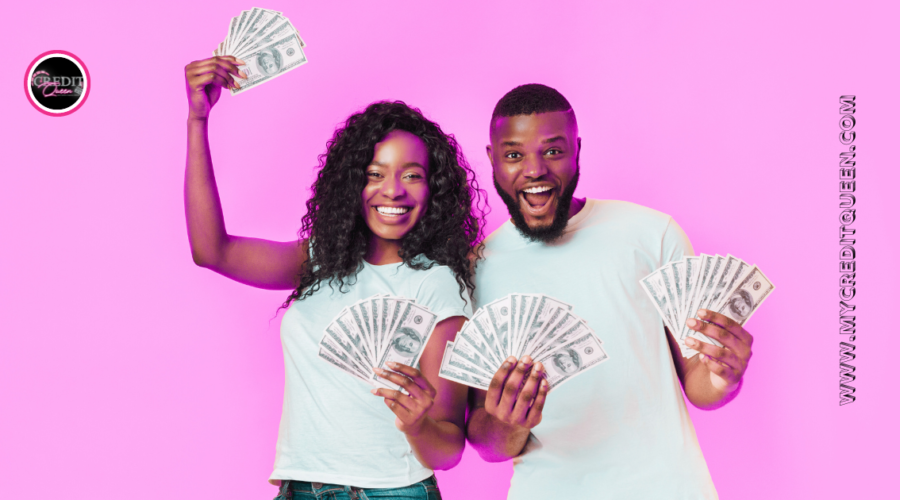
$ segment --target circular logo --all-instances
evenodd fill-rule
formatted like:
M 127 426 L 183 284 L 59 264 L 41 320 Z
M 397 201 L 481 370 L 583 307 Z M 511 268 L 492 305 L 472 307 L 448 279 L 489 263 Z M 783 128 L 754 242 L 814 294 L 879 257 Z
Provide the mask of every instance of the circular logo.
M 593 350 L 593 348 L 591 347 L 586 347 L 584 351 L 585 354 L 588 355 L 592 354 Z
M 290 57 L 291 56 L 295 53 L 294 49 L 292 48 L 288 48 L 286 51 L 286 55 Z
M 758 280 L 756 283 L 755 281 L 752 287 L 754 290 L 759 290 L 761 286 L 761 284 Z
M 508 315 L 508 308 L 506 307 L 502 307 L 500 311 L 500 313 L 503 317 L 504 316 Z
M 416 315 L 413 320 L 415 324 L 421 324 L 423 320 L 422 316 Z
M 72 113 L 81 107 L 87 99 L 90 89 L 90 78 L 86 65 L 74 54 L 60 50 L 54 50 L 43 53 L 33 60 L 27 69 L 25 77 L 25 91 L 30 103 L 39 111 L 50 116 L 64 116 Z

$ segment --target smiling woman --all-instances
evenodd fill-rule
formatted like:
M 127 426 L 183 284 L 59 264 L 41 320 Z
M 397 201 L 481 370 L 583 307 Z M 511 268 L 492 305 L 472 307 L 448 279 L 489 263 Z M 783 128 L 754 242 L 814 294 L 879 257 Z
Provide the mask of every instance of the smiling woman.
M 207 125 L 210 110 L 238 70 L 232 56 L 193 62 L 186 67 L 189 113 L 185 200 L 189 236 L 194 262 L 232 279 L 261 288 L 290 290 L 281 331 L 285 360 L 285 397 L 272 482 L 280 484 L 279 498 L 330 493 L 338 498 L 367 497 L 369 488 L 405 498 L 440 499 L 432 470 L 453 468 L 459 461 L 465 444 L 466 387 L 438 377 L 443 350 L 472 311 L 467 287 L 474 287 L 469 257 L 478 253 L 482 215 L 479 201 L 484 198 L 455 140 L 413 108 L 401 102 L 378 102 L 349 117 L 327 143 L 297 241 L 281 243 L 227 234 L 212 168 Z M 370 391 L 386 403 L 378 405 L 363 381 L 345 375 L 318 359 L 319 341 L 327 324 L 348 305 L 375 295 L 406 297 L 432 310 L 438 322 L 421 353 L 419 368 L 388 362 L 394 373 L 375 369 L 377 375 L 402 387 L 406 392 L 381 388 Z M 418 351 L 423 341 L 416 332 L 400 329 L 390 343 L 397 351 Z

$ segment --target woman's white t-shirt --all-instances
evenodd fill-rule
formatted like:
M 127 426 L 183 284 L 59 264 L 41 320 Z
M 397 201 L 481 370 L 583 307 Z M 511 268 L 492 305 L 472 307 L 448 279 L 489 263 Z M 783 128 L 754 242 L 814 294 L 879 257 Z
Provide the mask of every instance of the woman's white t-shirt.
M 473 311 L 466 291 L 461 298 L 459 286 L 450 268 L 437 265 L 427 270 L 414 270 L 401 263 L 377 266 L 365 263 L 363 268 L 343 293 L 325 284 L 309 298 L 293 302 L 283 317 L 281 334 L 285 363 L 285 392 L 274 467 L 270 481 L 287 479 L 375 488 L 404 487 L 427 478 L 434 473 L 417 460 L 404 434 L 395 427 L 395 416 L 379 397 L 371 395 L 369 385 L 318 358 L 319 344 L 326 326 L 347 306 L 379 293 L 414 299 L 437 315 L 437 322 L 456 316 L 471 317 Z

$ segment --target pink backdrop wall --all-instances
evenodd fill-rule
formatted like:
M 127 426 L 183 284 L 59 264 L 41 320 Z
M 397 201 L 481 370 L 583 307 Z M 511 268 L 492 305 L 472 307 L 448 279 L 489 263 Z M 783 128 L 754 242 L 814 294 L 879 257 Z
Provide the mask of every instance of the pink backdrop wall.
M 492 188 L 484 150 L 490 113 L 497 99 L 518 83 L 541 82 L 556 87 L 574 104 L 583 138 L 581 196 L 635 201 L 675 216 L 700 252 L 732 253 L 759 264 L 779 289 L 747 326 L 757 339 L 742 395 L 730 405 L 715 412 L 690 411 L 713 478 L 723 499 L 884 497 L 898 449 L 896 366 L 897 235 L 898 133 L 897 10 L 892 2 L 691 2 L 483 2 L 272 2 L 263 6 L 286 12 L 308 43 L 309 65 L 238 97 L 224 96 L 213 112 L 211 142 L 228 228 L 233 233 L 288 241 L 297 231 L 317 159 L 336 124 L 373 100 L 402 98 L 458 137 L 495 207 L 487 229 L 499 226 L 506 212 Z M 73 498 L 271 498 L 276 492 L 268 483 L 284 386 L 276 310 L 286 294 L 248 288 L 192 265 L 187 242 L 182 203 L 186 106 L 182 66 L 207 55 L 225 35 L 230 17 L 253 5 L 237 1 L 112 3 L 47 1 L 35 6 L 17 1 L 3 9 L 11 22 L 0 33 L 5 50 L 0 195 L 0 499 L 24 499 L 59 491 Z M 838 406 L 838 96 L 857 94 L 858 168 L 858 401 Z M 54 118 L 35 112 L 22 93 L 22 75 L 33 58 L 50 48 L 72 51 L 86 63 L 94 82 L 87 104 L 71 116 Z M 438 475 L 446 499 L 505 497 L 512 465 L 484 463 L 469 449 L 460 467 Z

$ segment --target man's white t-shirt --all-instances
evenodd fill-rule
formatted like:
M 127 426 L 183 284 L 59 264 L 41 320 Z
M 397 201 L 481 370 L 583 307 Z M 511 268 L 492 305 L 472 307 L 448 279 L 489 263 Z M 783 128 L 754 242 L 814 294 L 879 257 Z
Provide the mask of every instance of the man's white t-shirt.
M 582 210 L 569 220 L 563 238 L 551 244 L 531 242 L 508 220 L 486 240 L 485 260 L 477 265 L 475 303 L 478 307 L 511 293 L 542 293 L 573 305 L 573 312 L 586 320 L 602 341 L 609 359 L 554 390 L 547 396 L 542 422 L 531 431 L 536 439 L 516 461 L 509 499 L 585 498 L 632 499 L 713 499 L 718 498 L 688 413 L 661 320 L 638 280 L 668 262 L 693 255 L 692 244 L 670 216 L 629 202 L 588 200 Z
M 414 270 L 403 264 L 371 265 L 366 262 L 354 281 L 341 292 L 325 284 L 311 297 L 293 302 L 283 317 L 281 333 L 285 364 L 285 394 L 276 450 L 275 466 L 269 481 L 287 479 L 373 488 L 391 488 L 407 486 L 430 477 L 434 473 L 417 460 L 404 434 L 396 428 L 394 415 L 381 398 L 371 394 L 369 385 L 318 358 L 319 344 L 327 325 L 347 306 L 379 293 L 414 299 L 437 315 L 436 323 L 453 316 L 472 317 L 471 301 L 461 298 L 458 283 L 449 267 L 437 265 L 428 270 Z

